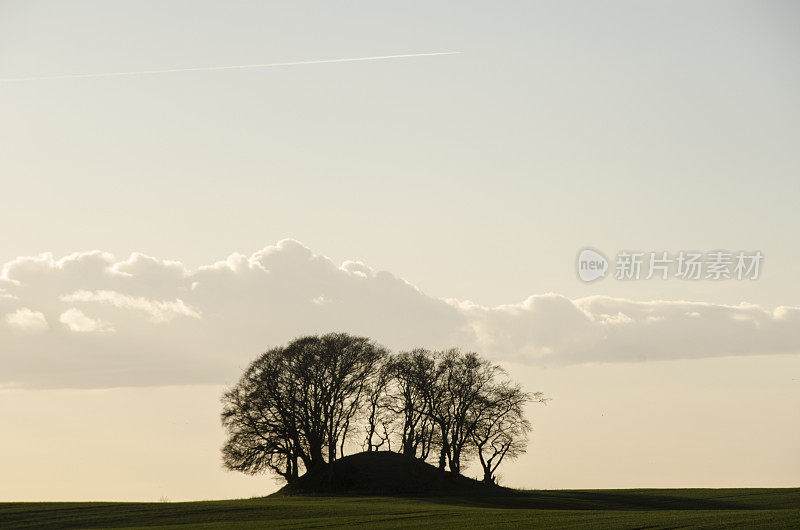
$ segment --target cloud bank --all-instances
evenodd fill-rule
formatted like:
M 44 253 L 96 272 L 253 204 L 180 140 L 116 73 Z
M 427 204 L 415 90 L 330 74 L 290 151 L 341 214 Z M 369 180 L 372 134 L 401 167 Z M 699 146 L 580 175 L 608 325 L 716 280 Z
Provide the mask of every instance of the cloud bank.
M 467 301 L 437 299 L 426 295 L 403 279 L 352 260 L 339 265 L 289 238 L 248 256 L 236 253 L 216 263 L 190 271 L 180 263 L 135 253 L 122 262 L 101 251 L 75 253 L 56 260 L 51 254 L 18 258 L 5 264 L 0 275 L 0 385 L 27 387 L 100 387 L 231 382 L 257 353 L 301 334 L 339 330 L 368 335 L 391 348 L 459 346 L 480 351 L 494 359 L 543 364 L 634 361 L 800 352 L 800 307 L 779 307 L 772 311 L 749 304 L 730 306 L 696 302 L 656 301 L 641 302 L 601 296 L 572 300 L 557 294 L 534 295 L 519 303 L 486 308 Z

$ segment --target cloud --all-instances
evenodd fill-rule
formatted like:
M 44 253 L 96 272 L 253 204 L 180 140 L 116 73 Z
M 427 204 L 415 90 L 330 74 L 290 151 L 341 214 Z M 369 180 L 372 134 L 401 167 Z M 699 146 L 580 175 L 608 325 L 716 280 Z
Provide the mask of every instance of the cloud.
M 80 290 L 60 298 L 63 302 L 96 302 L 109 304 L 114 307 L 133 309 L 143 311 L 149 315 L 149 321 L 155 323 L 166 323 L 178 316 L 184 316 L 199 319 L 201 314 L 195 309 L 187 305 L 180 298 L 173 301 L 157 301 L 148 299 L 144 297 L 136 297 L 125 295 L 114 291 L 104 290 L 93 291 Z
M 49 326 L 43 313 L 31 310 L 25 306 L 12 313 L 5 314 L 5 321 L 10 325 L 24 331 L 33 332 L 45 331 Z
M 743 303 L 736 306 L 684 301 L 652 301 L 642 302 L 603 296 L 596 296 L 574 300 L 555 294 L 530 296 L 522 303 L 489 308 L 467 303 L 451 302 L 467 316 L 478 349 L 524 362 L 554 363 L 620 362 L 781 353 L 800 353 L 800 307 L 782 307 L 769 311 L 755 305 Z
M 1 384 L 31 387 L 97 387 L 231 382 L 255 355 L 272 345 L 284 343 L 301 334 L 340 330 L 367 335 L 395 350 L 420 346 L 439 348 L 455 345 L 478 350 L 495 359 L 541 364 L 633 361 L 800 352 L 800 308 L 782 307 L 771 310 L 748 304 L 733 306 L 681 301 L 635 301 L 601 296 L 572 300 L 557 294 L 534 295 L 518 303 L 487 308 L 467 301 L 437 299 L 426 295 L 405 280 L 353 260 L 338 264 L 289 238 L 249 255 L 235 253 L 223 260 L 191 271 L 178 262 L 135 253 L 121 261 L 102 251 L 74 253 L 56 260 L 51 254 L 18 258 L 4 265 L 0 279 L 0 313 L 7 316 L 0 324 Z M 38 333 L 19 333 L 21 322 L 62 322 L 62 326 L 39 327 Z
M 113 326 L 106 322 L 90 318 L 77 308 L 71 308 L 60 315 L 59 321 L 67 327 L 70 331 L 78 333 L 109 333 L 115 331 Z

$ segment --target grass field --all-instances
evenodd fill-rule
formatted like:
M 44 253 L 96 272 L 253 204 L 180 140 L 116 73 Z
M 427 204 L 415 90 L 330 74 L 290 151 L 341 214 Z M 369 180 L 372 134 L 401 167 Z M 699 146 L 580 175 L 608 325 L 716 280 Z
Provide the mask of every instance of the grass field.
M 0 503 L 0 528 L 39 528 L 156 527 L 174 526 L 211 528 L 226 526 L 299 528 L 364 525 L 374 528 L 420 527 L 429 528 L 503 528 L 526 527 L 559 528 L 709 528 L 732 527 L 773 528 L 800 528 L 800 488 L 783 489 L 665 489 L 522 491 L 502 497 L 477 498 L 341 497 L 270 497 L 241 500 L 171 503 L 115 503 L 93 502 L 37 503 Z

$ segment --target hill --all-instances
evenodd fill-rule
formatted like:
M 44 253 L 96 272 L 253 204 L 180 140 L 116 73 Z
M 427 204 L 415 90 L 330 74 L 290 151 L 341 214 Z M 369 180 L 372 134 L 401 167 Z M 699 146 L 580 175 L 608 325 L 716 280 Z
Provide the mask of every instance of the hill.
M 461 495 L 488 494 L 494 496 L 512 492 L 505 488 L 487 485 L 473 479 L 439 469 L 419 459 L 388 451 L 365 452 L 343 457 L 327 467 L 313 470 L 300 477 L 296 482 L 281 489 L 274 495 L 343 494 L 382 495 Z

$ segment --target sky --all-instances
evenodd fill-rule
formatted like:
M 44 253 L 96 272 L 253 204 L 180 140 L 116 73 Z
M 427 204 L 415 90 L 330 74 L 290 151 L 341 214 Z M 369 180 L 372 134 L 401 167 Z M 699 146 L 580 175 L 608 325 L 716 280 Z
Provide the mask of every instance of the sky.
M 0 442 L 0 500 L 182 500 L 260 496 L 278 487 L 268 476 L 248 477 L 221 470 L 220 395 L 257 353 L 302 334 L 338 330 L 368 335 L 396 351 L 417 346 L 471 348 L 502 364 L 528 391 L 543 391 L 552 400 L 529 410 L 534 429 L 528 454 L 501 473 L 506 485 L 535 488 L 674 486 L 797 486 L 800 473 L 800 246 L 797 238 L 800 153 L 799 7 L 793 2 L 505 2 L 405 2 L 48 2 L 0 0 L 0 254 L 0 417 L 6 435 Z M 757 280 L 617 280 L 613 268 L 618 251 L 714 251 L 760 251 L 764 258 Z M 587 284 L 576 276 L 576 255 L 586 246 L 600 250 L 611 262 L 609 276 Z M 226 66 L 307 63 L 231 69 Z

